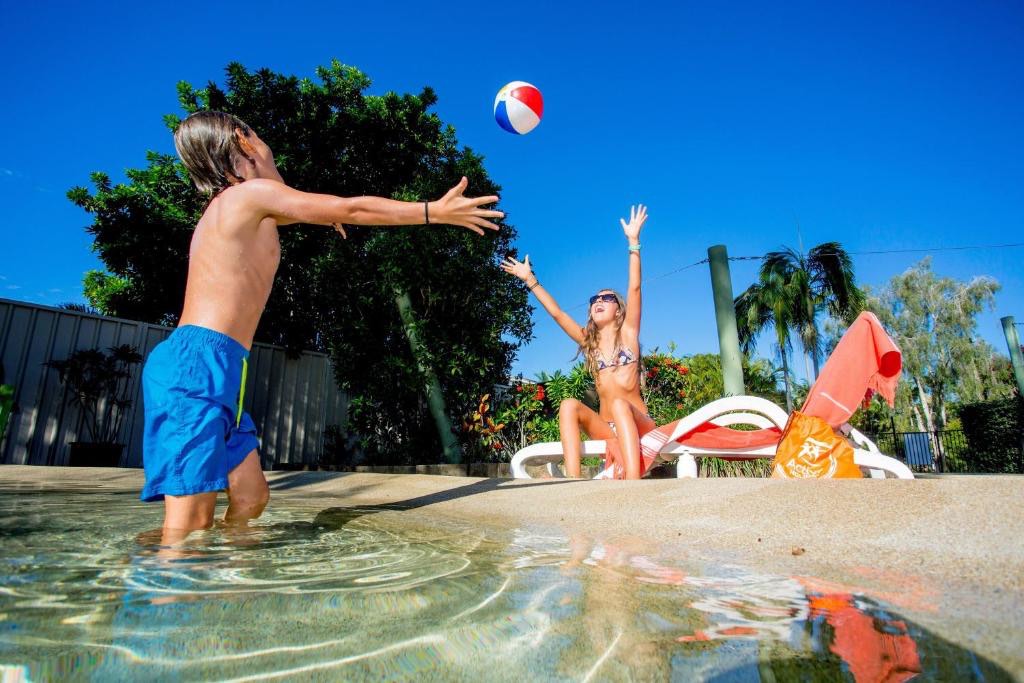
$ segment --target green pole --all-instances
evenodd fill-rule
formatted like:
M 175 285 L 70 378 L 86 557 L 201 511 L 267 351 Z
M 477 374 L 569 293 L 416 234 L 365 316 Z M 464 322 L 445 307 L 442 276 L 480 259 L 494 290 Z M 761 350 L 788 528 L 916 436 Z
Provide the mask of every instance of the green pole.
M 443 449 L 445 462 L 456 464 L 462 460 L 462 454 L 451 427 L 440 385 L 432 368 L 427 364 L 421 342 L 418 337 L 410 297 L 405 291 L 397 291 L 395 300 L 412 353 L 420 370 L 426 376 L 426 397 Z
M 1009 354 L 1019 392 L 1024 398 L 1024 354 L 1022 354 L 1020 342 L 1012 315 L 1001 318 L 1004 333 L 1008 346 Z
M 709 264 L 716 316 L 725 396 L 745 395 L 743 375 L 730 273 L 726 246 L 716 244 L 708 249 Z

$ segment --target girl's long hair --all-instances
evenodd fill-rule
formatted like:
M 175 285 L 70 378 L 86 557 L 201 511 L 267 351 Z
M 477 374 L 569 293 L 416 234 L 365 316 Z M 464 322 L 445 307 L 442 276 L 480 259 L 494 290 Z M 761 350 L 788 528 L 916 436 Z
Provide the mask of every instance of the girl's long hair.
M 588 311 L 588 319 L 583 331 L 583 340 L 579 345 L 576 357 L 583 356 L 585 366 L 594 379 L 595 384 L 599 383 L 598 355 L 599 351 L 599 330 Z M 620 293 L 611 289 L 603 289 L 598 291 L 602 293 L 608 292 L 614 295 L 618 304 L 617 310 L 614 322 L 616 332 L 615 347 L 617 351 L 621 344 L 621 328 L 625 318 L 626 303 Z

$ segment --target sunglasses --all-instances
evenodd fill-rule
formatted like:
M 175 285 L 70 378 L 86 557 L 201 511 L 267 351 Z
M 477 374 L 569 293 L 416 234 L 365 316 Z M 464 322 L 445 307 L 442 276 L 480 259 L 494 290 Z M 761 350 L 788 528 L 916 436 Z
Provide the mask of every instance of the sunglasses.
M 589 300 L 590 306 L 598 302 L 617 303 L 617 299 L 616 295 L 609 293 L 599 294 L 591 296 Z

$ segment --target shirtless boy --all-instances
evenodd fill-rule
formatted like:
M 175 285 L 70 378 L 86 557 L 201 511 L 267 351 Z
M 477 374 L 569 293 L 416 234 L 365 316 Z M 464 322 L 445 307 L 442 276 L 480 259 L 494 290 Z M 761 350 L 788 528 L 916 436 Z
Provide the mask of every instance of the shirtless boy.
M 462 226 L 481 235 L 498 227 L 489 220 L 503 218 L 503 212 L 480 208 L 499 200 L 496 196 L 465 198 L 466 178 L 435 202 L 404 202 L 375 197 L 345 198 L 299 191 L 285 185 L 267 145 L 240 119 L 225 113 L 206 111 L 191 114 L 175 132 L 175 148 L 198 189 L 212 197 L 192 237 L 184 306 L 178 328 L 149 355 L 143 373 L 145 419 L 144 462 L 146 481 L 141 497 L 146 501 L 165 500 L 164 543 L 183 539 L 189 531 L 212 526 L 217 492 L 227 489 L 229 503 L 223 521 L 240 525 L 261 514 L 269 499 L 269 489 L 261 468 L 255 424 L 242 409 L 249 348 L 271 290 L 280 257 L 279 227 L 299 223 L 332 226 L 344 236 L 343 224 L 378 226 L 430 224 Z

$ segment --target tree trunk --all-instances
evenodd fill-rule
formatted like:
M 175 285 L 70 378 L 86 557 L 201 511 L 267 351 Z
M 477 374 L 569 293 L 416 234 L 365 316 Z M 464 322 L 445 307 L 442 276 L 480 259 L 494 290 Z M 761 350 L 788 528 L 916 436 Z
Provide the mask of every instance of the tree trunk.
M 811 356 L 813 364 L 814 374 L 812 383 L 817 379 L 819 372 L 818 348 L 820 344 L 820 340 L 816 323 L 815 308 L 812 300 L 808 298 L 807 303 L 807 312 L 811 327 L 813 331 L 813 347 L 811 351 Z
M 915 376 L 915 381 L 917 388 L 927 427 L 929 441 L 932 443 L 933 459 L 932 468 L 935 472 L 939 470 L 937 459 L 940 455 L 939 445 L 937 441 L 936 426 L 933 413 L 929 406 L 928 400 L 925 394 L 923 384 L 920 377 Z
M 819 375 L 820 370 L 819 366 L 819 362 L 818 352 L 816 348 L 812 350 L 811 355 L 813 364 L 814 376 L 814 381 L 816 381 Z M 818 342 L 817 335 L 817 331 L 815 334 L 815 339 L 816 343 Z
M 915 422 L 918 428 L 918 431 L 922 432 L 926 431 L 921 415 L 921 413 L 917 405 L 913 404 L 911 405 L 915 418 Z
M 784 349 L 780 349 L 782 360 L 785 388 L 786 407 L 788 413 L 792 413 L 793 409 L 792 394 L 789 373 L 787 355 Z
M 927 431 L 935 431 L 934 421 L 927 397 L 924 390 L 923 384 L 920 377 L 915 376 L 914 378 L 918 394 L 919 400 L 925 420 Z
M 985 391 L 985 385 L 981 378 L 981 375 L 978 369 L 976 362 L 970 362 L 970 369 L 976 383 L 978 394 L 971 397 L 974 400 L 986 400 Z M 946 422 L 945 415 L 943 415 L 943 421 Z
M 415 328 L 415 323 L 409 295 L 403 291 L 396 291 L 395 301 L 414 357 L 418 366 L 427 379 L 425 389 L 427 402 L 435 423 L 442 447 L 445 461 L 449 463 L 460 463 L 462 455 L 448 416 L 440 384 L 433 370 L 426 361 L 424 350 Z

